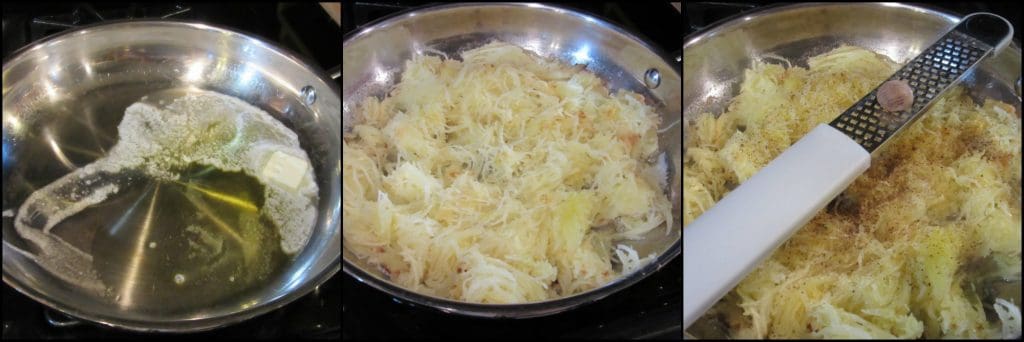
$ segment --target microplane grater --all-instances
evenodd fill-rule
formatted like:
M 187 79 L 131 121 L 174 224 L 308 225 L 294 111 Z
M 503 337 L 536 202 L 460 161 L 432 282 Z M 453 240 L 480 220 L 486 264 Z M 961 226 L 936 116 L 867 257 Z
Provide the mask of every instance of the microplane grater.
M 1009 43 L 1014 28 L 1004 19 L 990 13 L 976 13 L 966 17 L 886 81 L 905 80 L 915 98 L 908 109 L 895 112 L 886 112 L 876 99 L 877 87 L 830 123 L 819 125 L 726 195 L 683 229 L 683 325 L 685 329 L 753 270 L 779 246 L 803 226 L 870 166 L 871 154 L 897 133 L 918 118 L 948 89 L 963 79 L 984 59 L 995 54 Z
M 1006 45 L 1012 37 L 1012 28 L 1000 17 L 986 13 L 977 13 L 964 18 L 960 23 L 886 80 L 906 80 L 914 93 L 914 101 L 910 109 L 897 112 L 888 112 L 881 108 L 876 97 L 877 87 L 828 124 L 846 134 L 869 152 L 872 152 L 905 127 L 917 120 L 946 90 L 950 89 L 981 61 Z

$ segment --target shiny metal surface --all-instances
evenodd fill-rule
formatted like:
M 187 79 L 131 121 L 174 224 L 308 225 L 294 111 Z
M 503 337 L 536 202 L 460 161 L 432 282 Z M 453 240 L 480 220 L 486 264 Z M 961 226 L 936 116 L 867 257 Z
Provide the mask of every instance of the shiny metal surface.
M 684 119 L 705 113 L 721 114 L 738 92 L 744 70 L 757 61 L 807 67 L 807 59 L 845 44 L 863 47 L 885 56 L 902 65 L 908 62 L 961 20 L 958 15 L 915 5 L 884 3 L 836 3 L 832 4 L 803 4 L 769 7 L 753 11 L 698 32 L 684 39 L 683 59 L 684 66 L 683 95 Z M 968 89 L 971 97 L 980 102 L 987 97 L 1014 105 L 1019 116 L 1021 109 L 1019 83 L 1021 72 L 1021 43 L 1015 40 L 999 53 L 981 62 L 974 72 L 968 72 L 960 84 Z M 684 332 L 686 338 L 728 339 L 728 326 L 714 317 L 704 316 Z M 1010 286 L 1016 293 L 1020 293 L 1021 283 L 1017 281 Z
M 391 86 L 399 81 L 404 63 L 414 55 L 458 56 L 460 52 L 481 46 L 495 39 L 518 45 L 542 56 L 557 58 L 570 64 L 587 64 L 587 69 L 604 79 L 610 89 L 627 89 L 645 95 L 662 115 L 659 140 L 670 170 L 668 194 L 673 202 L 676 215 L 681 214 L 681 174 L 677 171 L 681 165 L 680 78 L 678 66 L 669 56 L 659 52 L 648 43 L 605 21 L 564 8 L 534 4 L 461 4 L 430 7 L 411 11 L 377 22 L 346 38 L 343 45 L 343 123 L 346 133 L 354 123 L 353 112 L 360 101 L 367 96 L 383 97 Z M 585 293 L 543 302 L 512 305 L 487 305 L 466 303 L 417 294 L 390 283 L 377 269 L 370 267 L 345 249 L 343 269 L 358 280 L 404 300 L 439 309 L 446 312 L 485 317 L 530 317 L 554 314 L 604 297 L 636 282 L 655 271 L 678 255 L 680 250 L 680 222 L 675 221 L 669 236 L 664 230 L 656 229 L 644 240 L 635 242 L 633 246 L 642 256 L 655 251 L 659 255 L 658 259 L 636 273 Z M 645 86 L 649 74 L 657 74 L 657 81 Z
M 847 3 L 843 4 L 807 4 L 773 7 L 755 11 L 684 38 L 684 73 L 683 88 L 684 118 L 706 112 L 718 114 L 724 110 L 730 99 L 738 93 L 744 70 L 756 60 L 779 64 L 791 63 L 805 67 L 808 58 L 831 50 L 843 44 L 863 47 L 885 56 L 900 64 L 906 63 L 959 21 L 958 16 L 936 10 L 905 4 Z M 1013 85 L 1021 75 L 1021 52 L 1019 42 L 1014 42 L 1002 52 L 980 65 L 978 71 L 965 77 L 964 84 L 976 98 L 987 97 L 1015 105 L 1020 113 L 1020 99 L 1015 93 Z
M 315 289 L 340 269 L 340 91 L 325 73 L 273 44 L 230 30 L 199 23 L 168 21 L 114 21 L 66 32 L 47 38 L 16 52 L 3 65 L 3 280 L 17 290 L 59 311 L 105 325 L 143 331 L 199 331 L 227 325 L 276 309 Z M 15 233 L 12 216 L 27 196 L 35 190 L 103 156 L 117 140 L 117 126 L 127 106 L 148 95 L 159 97 L 199 90 L 211 90 L 237 97 L 267 112 L 297 133 L 301 146 L 309 155 L 319 191 L 316 225 L 307 246 L 293 257 L 276 256 L 277 266 L 265 278 L 242 287 L 233 279 L 198 279 L 204 285 L 186 290 L 174 285 L 176 267 L 220 267 L 214 260 L 186 263 L 179 255 L 184 254 L 183 215 L 195 212 L 199 205 L 190 205 L 166 183 L 145 181 L 56 225 L 53 231 L 67 242 L 91 248 L 93 263 L 107 287 L 107 296 L 97 295 L 49 273 L 24 254 L 38 248 Z M 198 179 L 209 174 L 194 170 Z M 167 222 L 150 228 L 150 222 Z
M 1008 45 L 1013 36 L 1013 27 L 1006 19 L 989 13 L 975 13 L 966 17 L 954 28 L 924 50 L 921 55 L 915 57 L 890 77 L 887 81 L 898 81 L 902 80 L 908 97 L 906 109 L 892 110 L 886 107 L 884 87 L 879 86 L 834 119 L 829 125 L 844 133 L 869 152 L 874 152 L 902 130 L 920 118 L 923 113 L 948 90 L 959 84 L 960 79 L 968 73 L 974 71 L 974 67 Z

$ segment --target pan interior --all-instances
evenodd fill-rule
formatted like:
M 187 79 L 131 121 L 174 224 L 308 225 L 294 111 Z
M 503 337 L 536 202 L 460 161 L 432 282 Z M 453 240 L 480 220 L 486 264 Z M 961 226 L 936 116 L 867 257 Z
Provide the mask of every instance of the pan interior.
M 35 156 L 22 159 L 5 174 L 5 215 L 42 229 L 29 230 L 32 236 L 5 233 L 14 251 L 50 272 L 46 275 L 58 278 L 96 300 L 136 311 L 167 315 L 184 314 L 198 307 L 207 307 L 222 302 L 233 302 L 255 294 L 268 279 L 281 278 L 293 257 L 282 250 L 277 224 L 263 209 L 267 203 L 265 183 L 246 173 L 200 162 L 181 164 L 167 170 L 171 176 L 158 176 L 135 167 L 113 169 L 97 166 L 108 160 L 119 138 L 118 125 L 127 105 L 107 99 L 136 99 L 155 108 L 183 96 L 209 93 L 193 88 L 172 88 L 148 93 L 141 97 L 124 95 L 123 90 L 137 96 L 153 88 L 107 87 L 73 105 L 57 105 L 38 111 L 49 118 L 38 118 L 38 128 L 18 137 L 12 156 Z M 52 203 L 96 195 L 109 185 L 120 186 L 120 190 L 97 203 L 73 211 L 65 218 L 35 207 L 65 208 L 76 203 Z M 32 203 L 33 193 L 66 180 L 75 184 L 55 187 L 54 193 L 77 192 L 81 195 L 42 195 Z M 27 208 L 23 214 L 13 202 Z

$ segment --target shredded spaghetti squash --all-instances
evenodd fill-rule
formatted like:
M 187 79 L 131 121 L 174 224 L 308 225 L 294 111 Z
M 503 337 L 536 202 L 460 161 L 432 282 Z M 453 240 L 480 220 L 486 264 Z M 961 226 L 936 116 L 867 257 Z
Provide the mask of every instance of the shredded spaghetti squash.
M 359 257 L 380 268 L 393 282 L 420 293 L 463 301 L 482 303 L 524 303 L 571 295 L 592 289 L 643 266 L 653 255 L 641 258 L 625 241 L 642 238 L 662 225 L 672 226 L 671 206 L 660 187 L 642 176 L 652 167 L 643 162 L 657 153 L 658 116 L 640 95 L 627 91 L 611 93 L 593 73 L 534 56 L 515 46 L 496 42 L 462 53 L 460 60 L 418 55 L 407 63 L 401 80 L 384 100 L 369 97 L 360 106 L 351 136 L 343 141 L 343 234 L 345 246 Z
M 978 106 L 962 88 L 957 88 L 874 155 L 869 169 L 713 308 L 725 316 L 732 337 L 767 338 L 968 338 L 1009 337 L 1020 332 L 1019 304 L 988 296 L 982 289 L 992 281 L 1021 279 L 1021 121 L 1013 106 L 988 99 Z M 687 124 L 684 163 L 684 224 L 694 219 L 815 126 L 830 121 L 899 68 L 894 63 L 865 49 L 843 47 L 810 59 L 807 68 L 758 63 L 746 72 L 739 94 L 721 116 L 702 114 Z

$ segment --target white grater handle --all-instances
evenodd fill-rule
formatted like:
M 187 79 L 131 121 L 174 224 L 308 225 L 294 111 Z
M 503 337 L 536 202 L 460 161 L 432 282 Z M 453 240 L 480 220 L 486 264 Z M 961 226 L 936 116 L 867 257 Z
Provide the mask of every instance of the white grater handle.
M 870 154 L 851 138 L 830 126 L 823 124 L 818 126 L 684 228 L 683 239 L 684 285 L 683 310 L 684 330 L 748 274 L 846 187 L 870 165 Z

